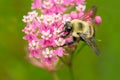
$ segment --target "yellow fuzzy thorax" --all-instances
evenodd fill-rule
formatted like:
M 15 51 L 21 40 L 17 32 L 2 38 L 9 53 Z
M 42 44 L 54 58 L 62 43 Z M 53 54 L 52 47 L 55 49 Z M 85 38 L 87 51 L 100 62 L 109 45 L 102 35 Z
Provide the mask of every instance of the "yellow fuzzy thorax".
M 75 19 L 71 21 L 71 24 L 73 28 L 73 33 L 71 34 L 75 37 L 79 37 L 81 36 L 76 33 L 78 33 L 87 34 L 85 35 L 90 34 L 90 30 L 89 25 L 87 22 L 77 19 Z M 79 28 L 79 23 L 83 24 L 82 25 L 82 29 Z

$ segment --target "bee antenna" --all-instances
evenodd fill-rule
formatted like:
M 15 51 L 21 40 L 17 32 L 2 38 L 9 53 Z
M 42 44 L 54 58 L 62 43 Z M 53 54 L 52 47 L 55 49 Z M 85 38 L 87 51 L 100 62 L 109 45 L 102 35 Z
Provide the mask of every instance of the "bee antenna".
M 65 23 L 61 23 L 58 27 L 59 27 Z M 64 30 L 59 33 L 60 34 L 62 33 L 65 32 Z
M 97 6 L 93 5 L 91 8 L 93 9 L 97 9 Z
M 59 33 L 60 34 L 64 32 L 66 31 L 64 30 Z
M 97 6 L 93 5 L 91 8 L 94 12 L 93 16 L 95 16 L 97 12 Z

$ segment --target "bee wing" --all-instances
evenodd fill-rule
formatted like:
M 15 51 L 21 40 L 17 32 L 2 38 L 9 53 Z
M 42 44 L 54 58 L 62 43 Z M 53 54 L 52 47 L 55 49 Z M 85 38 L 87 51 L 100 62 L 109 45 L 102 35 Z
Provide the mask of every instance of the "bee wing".
M 100 51 L 98 47 L 94 38 L 95 37 L 92 37 L 88 39 L 87 40 L 83 34 L 80 34 L 80 36 L 87 44 L 98 56 L 100 55 Z
M 81 18 L 81 20 L 84 20 L 85 21 L 93 19 L 95 16 L 97 11 L 97 7 L 96 6 L 92 6 Z

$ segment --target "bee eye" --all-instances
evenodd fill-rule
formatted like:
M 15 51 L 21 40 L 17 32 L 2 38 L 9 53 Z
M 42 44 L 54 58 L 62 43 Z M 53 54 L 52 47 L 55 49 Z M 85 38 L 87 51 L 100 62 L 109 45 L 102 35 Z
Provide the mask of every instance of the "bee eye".
M 70 31 L 72 30 L 71 23 L 72 22 L 67 21 L 64 26 L 65 26 L 65 31 L 71 32 Z
M 83 27 L 82 23 L 79 23 L 78 25 L 79 29 L 82 29 Z

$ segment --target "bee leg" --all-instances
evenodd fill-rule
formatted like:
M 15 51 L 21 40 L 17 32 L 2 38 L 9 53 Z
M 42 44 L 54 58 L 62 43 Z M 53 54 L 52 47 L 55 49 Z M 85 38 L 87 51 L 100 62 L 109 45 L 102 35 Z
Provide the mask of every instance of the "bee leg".
M 68 45 L 70 45 L 74 43 L 74 41 L 75 43 L 77 39 L 76 39 L 74 36 L 72 41 L 67 43 L 60 47 L 62 47 Z

